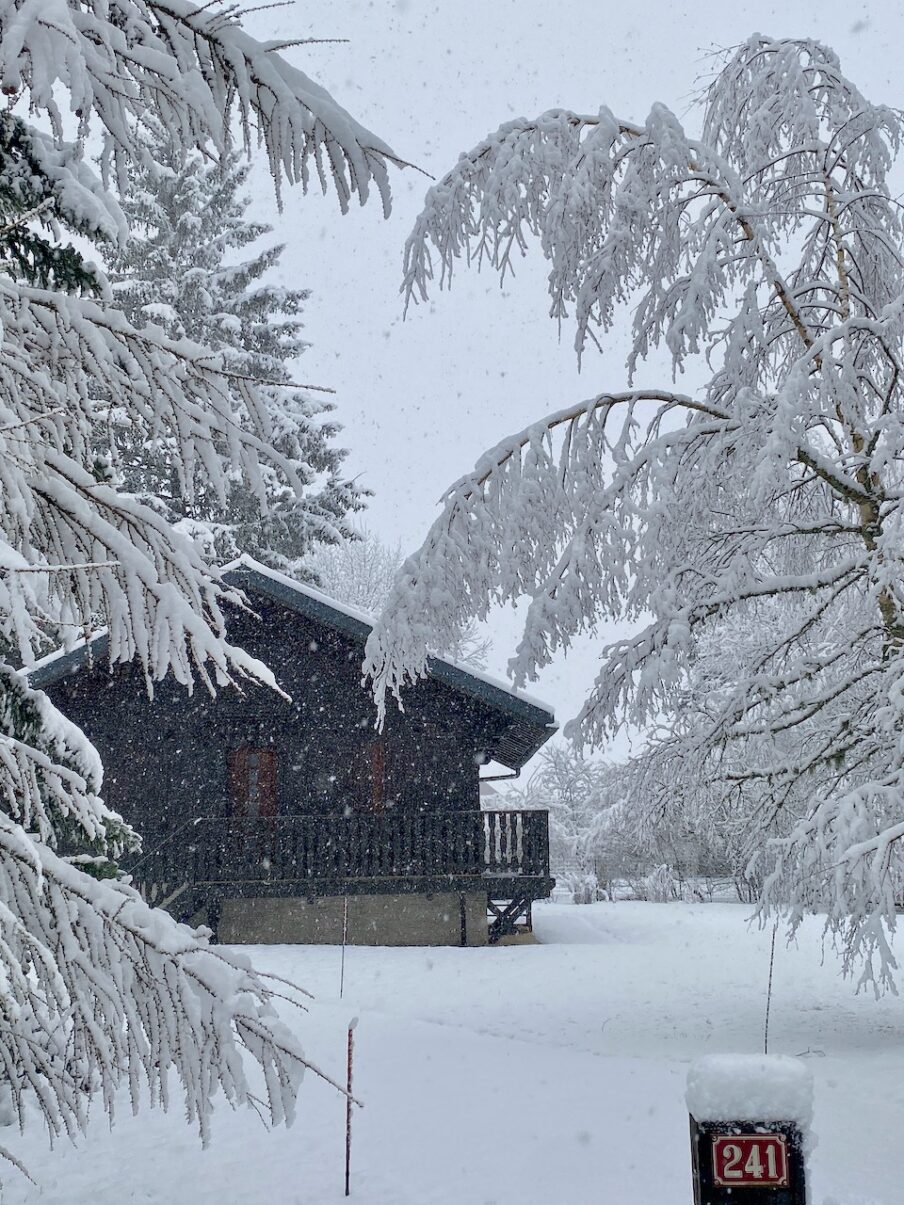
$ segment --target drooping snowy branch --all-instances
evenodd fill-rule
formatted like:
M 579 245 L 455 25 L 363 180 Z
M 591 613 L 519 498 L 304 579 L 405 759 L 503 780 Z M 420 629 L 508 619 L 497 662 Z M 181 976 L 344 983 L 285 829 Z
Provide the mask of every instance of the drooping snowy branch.
M 0 438 L 10 515 L 4 537 L 19 562 L 38 568 L 44 563 L 73 565 L 70 573 L 48 575 L 43 592 L 70 623 L 85 624 L 93 614 L 107 616 L 114 660 L 139 655 L 151 679 L 173 669 L 183 683 L 210 657 L 221 681 L 228 672 L 218 601 L 221 592 L 193 544 L 104 478 L 103 467 L 92 465 L 97 429 L 109 409 L 96 396 L 128 399 L 129 421 L 149 438 L 168 436 L 179 453 L 173 471 L 182 474 L 187 495 L 193 488 L 195 464 L 203 468 L 210 489 L 224 493 L 230 465 L 261 490 L 261 460 L 277 466 L 290 486 L 296 482 L 292 465 L 269 446 L 269 418 L 251 382 L 240 383 L 251 421 L 239 427 L 222 360 L 188 341 L 174 342 L 152 326 L 136 332 L 124 319 L 89 300 L 0 283 L 3 338 L 0 347 Z M 0 630 L 29 657 L 37 630 L 25 595 L 0 618 Z M 35 583 L 12 570 L 11 590 L 34 591 Z M 106 561 L 106 568 L 77 568 Z
M 517 683 L 532 678 L 580 632 L 614 620 L 635 622 L 637 633 L 604 648 L 596 684 L 570 729 L 584 740 L 603 742 L 624 722 L 650 727 L 649 774 L 637 773 L 638 791 L 657 783 L 657 807 L 697 792 L 745 826 L 749 855 L 758 857 L 768 901 L 789 903 L 794 920 L 808 907 L 825 907 L 854 954 L 889 956 L 880 936 L 904 879 L 900 824 L 904 815 L 901 676 L 904 642 L 902 463 L 904 459 L 904 226 L 887 178 L 901 142 L 901 114 L 867 101 L 843 75 L 835 53 L 813 41 L 775 41 L 758 35 L 732 53 L 706 93 L 698 136 L 658 103 L 643 124 L 555 111 L 534 122 L 512 121 L 468 154 L 433 188 L 407 246 L 404 288 L 410 300 L 426 296 L 438 256 L 442 285 L 460 258 L 486 262 L 503 275 L 533 239 L 549 262 L 550 311 L 560 324 L 573 312 L 578 352 L 614 323 L 626 303 L 635 304 L 628 376 L 657 346 L 667 349 L 677 369 L 696 359 L 709 380 L 695 396 L 662 391 L 611 393 L 543 418 L 483 457 L 473 472 L 450 489 L 425 544 L 405 565 L 367 651 L 378 702 L 424 671 L 425 650 L 497 601 L 529 598 L 524 633 L 510 669 Z
M 386 165 L 397 160 L 387 145 L 364 128 L 320 86 L 278 53 L 277 45 L 259 42 L 243 31 L 235 11 L 227 5 L 197 5 L 186 0 L 5 0 L 0 5 L 0 87 L 6 95 L 26 94 L 31 110 L 48 116 L 61 139 L 65 126 L 58 89 L 66 95 L 84 134 L 97 120 L 104 132 L 124 184 L 131 155 L 142 153 L 131 118 L 140 120 L 147 109 L 155 113 L 185 148 L 210 143 L 221 152 L 228 144 L 230 114 L 237 112 L 250 147 L 253 127 L 265 145 L 274 179 L 308 187 L 312 171 L 325 191 L 331 183 L 344 212 L 354 194 L 364 204 L 374 183 L 388 211 L 390 194 Z
M 126 490 L 110 449 L 112 431 L 127 427 L 136 441 L 165 447 L 181 491 L 189 499 L 198 480 L 219 499 L 240 478 L 250 501 L 264 508 L 274 478 L 292 495 L 319 471 L 273 418 L 272 391 L 288 388 L 287 377 L 265 382 L 219 349 L 125 319 L 105 278 L 66 237 L 75 233 L 105 249 L 127 241 L 126 215 L 107 189 L 110 166 L 126 192 L 134 159 L 150 166 L 153 157 L 140 136 L 146 121 L 163 122 L 178 161 L 227 152 L 236 115 L 249 148 L 253 128 L 266 146 L 274 179 L 307 186 L 312 173 L 335 190 L 343 211 L 355 193 L 363 203 L 375 186 L 387 210 L 389 149 L 279 53 L 243 33 L 236 9 L 164 0 L 0 0 L 0 86 L 10 106 L 0 120 L 0 693 L 0 1070 L 21 1122 L 37 1108 L 53 1134 L 81 1131 L 93 1097 L 110 1116 L 122 1085 L 136 1107 L 142 1095 L 166 1106 L 178 1080 L 187 1114 L 205 1137 L 216 1096 L 251 1106 L 274 1123 L 290 1120 L 305 1057 L 275 1016 L 270 993 L 243 960 L 209 949 L 207 933 L 180 926 L 117 879 L 116 857 L 137 845 L 137 835 L 102 803 L 98 755 L 8 663 L 15 651 L 27 662 L 49 630 L 75 638 L 104 623 L 112 660 L 138 659 L 149 687 L 169 672 L 189 689 L 197 678 L 210 687 L 247 676 L 275 686 L 269 671 L 226 642 L 221 603 L 231 596 L 196 544 Z M 83 159 L 92 132 L 104 137 L 104 171 L 100 180 Z
M 92 880 L 0 815 L 0 964 L 4 1021 L 0 1035 L 0 1067 L 18 1119 L 24 1125 L 27 1102 L 34 1102 L 52 1134 L 74 1136 L 85 1127 L 89 1099 L 96 1094 L 112 1116 L 119 1086 L 125 1082 L 134 1110 L 144 1097 L 165 1107 L 172 1101 L 175 1078 L 188 1119 L 207 1140 L 211 1107 L 219 1092 L 234 1105 L 254 1101 L 273 1125 L 292 1120 L 296 1093 L 307 1063 L 295 1037 L 277 1021 L 268 990 L 243 955 L 207 948 L 191 930 L 145 904 L 136 891 L 119 883 Z M 246 1052 L 262 1071 L 265 1098 L 261 1102 L 242 1056 Z

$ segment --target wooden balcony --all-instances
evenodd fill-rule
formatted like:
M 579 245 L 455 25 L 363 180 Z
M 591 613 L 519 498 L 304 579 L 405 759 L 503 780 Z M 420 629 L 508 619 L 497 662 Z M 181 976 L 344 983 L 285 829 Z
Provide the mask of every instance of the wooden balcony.
M 234 820 L 211 817 L 199 818 L 137 856 L 130 868 L 135 885 L 153 902 L 166 906 L 180 897 L 197 895 L 197 889 L 224 898 L 238 896 L 315 896 L 377 892 L 417 892 L 485 890 L 491 898 L 545 898 L 554 884 L 549 871 L 548 813 L 542 810 L 452 813 L 312 815 Z

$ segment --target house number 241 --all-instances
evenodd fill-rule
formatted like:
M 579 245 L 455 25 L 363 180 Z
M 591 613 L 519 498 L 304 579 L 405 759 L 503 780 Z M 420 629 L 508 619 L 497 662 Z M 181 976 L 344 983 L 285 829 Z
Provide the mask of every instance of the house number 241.
M 744 1187 L 779 1187 L 788 1185 L 787 1139 L 783 1134 L 772 1134 L 725 1135 L 713 1136 L 713 1173 L 714 1183 L 719 1186 Z

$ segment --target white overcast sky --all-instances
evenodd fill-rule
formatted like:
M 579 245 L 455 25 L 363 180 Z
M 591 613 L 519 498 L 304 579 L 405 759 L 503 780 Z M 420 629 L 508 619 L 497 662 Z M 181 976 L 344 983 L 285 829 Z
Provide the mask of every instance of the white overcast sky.
M 403 157 L 439 177 L 465 151 L 506 120 L 560 106 L 593 113 L 603 102 L 621 116 L 642 121 L 654 101 L 664 102 L 696 128 L 691 102 L 711 50 L 732 45 L 753 33 L 819 38 L 840 53 L 843 68 L 872 100 L 903 105 L 904 4 L 890 0 L 867 4 L 842 0 L 736 3 L 713 0 L 676 4 L 653 0 L 301 0 L 291 6 L 254 12 L 244 22 L 259 38 L 341 37 L 349 42 L 295 48 L 288 55 Z M 376 203 L 341 218 L 334 200 L 287 191 L 284 212 L 278 215 L 262 173 L 255 183 L 255 216 L 266 217 L 287 247 L 279 276 L 288 284 L 312 289 L 305 329 L 312 346 L 299 365 L 300 379 L 334 387 L 350 468 L 374 493 L 366 521 L 386 540 L 413 551 L 427 531 L 441 490 L 469 468 L 482 450 L 550 410 L 605 389 L 624 388 L 625 337 L 615 333 L 604 355 L 590 353 L 579 375 L 568 329 L 560 342 L 547 312 L 544 263 L 538 254 L 529 256 L 502 292 L 495 277 L 462 269 L 451 293 L 438 295 L 402 320 L 399 286 L 402 249 L 429 181 L 407 170 L 393 175 L 394 214 L 385 222 Z M 594 668 L 590 643 L 549 669 L 534 690 L 552 702 L 562 721 L 575 712 Z M 512 621 L 500 621 L 491 668 L 502 670 L 515 630 Z M 644 378 L 651 382 L 665 375 L 651 367 Z

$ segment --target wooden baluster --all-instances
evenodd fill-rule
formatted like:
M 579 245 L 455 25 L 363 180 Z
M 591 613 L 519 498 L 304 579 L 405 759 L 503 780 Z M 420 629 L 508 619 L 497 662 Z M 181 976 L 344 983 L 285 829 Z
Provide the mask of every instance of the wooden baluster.
M 435 875 L 436 869 L 435 844 L 435 816 L 432 812 L 424 815 L 425 831 L 424 849 L 425 865 L 425 873 L 430 876 Z
M 298 862 L 298 871 L 300 879 L 307 881 L 313 876 L 313 868 L 311 858 L 311 834 L 312 816 L 303 816 L 298 819 L 298 827 L 296 847 L 296 855 Z
M 466 876 L 470 871 L 471 822 L 471 814 L 466 812 L 456 813 L 456 825 L 458 832 L 457 846 L 458 850 L 458 863 L 457 874 Z
M 375 862 L 373 818 L 362 814 L 359 818 L 362 834 L 362 874 L 366 877 L 375 877 Z
M 447 875 L 454 872 L 455 854 L 455 820 L 454 813 L 442 813 L 440 817 L 440 874 Z
M 311 846 L 312 876 L 315 880 L 322 877 L 323 869 L 322 851 L 323 843 L 323 835 L 322 830 L 323 818 L 318 816 L 313 819 L 311 827 Z
M 395 853 L 393 835 L 394 827 L 392 817 L 384 813 L 380 818 L 382 833 L 381 843 L 383 856 L 382 877 L 392 877 L 394 873 Z
M 528 875 L 535 873 L 533 869 L 536 856 L 536 840 L 535 836 L 537 827 L 535 821 L 537 813 L 529 811 L 520 814 L 519 820 L 521 831 L 521 850 L 520 859 L 521 873 Z
M 463 814 L 463 845 L 465 874 L 473 875 L 475 867 L 474 852 L 476 838 L 475 815 L 473 811 Z
M 336 878 L 338 882 L 344 882 L 348 879 L 349 851 L 349 843 L 350 827 L 347 818 L 336 815 L 332 815 L 330 821 L 336 852 Z
M 403 843 L 402 820 L 400 816 L 391 810 L 388 818 L 392 828 L 392 874 L 395 878 L 404 874 Z
M 441 875 L 445 872 L 448 862 L 448 832 L 447 817 L 444 813 L 435 814 L 434 825 L 434 874 Z
M 418 876 L 424 874 L 424 824 L 422 815 L 418 815 L 413 819 L 412 832 L 412 844 L 410 873 L 414 876 Z
M 470 826 L 469 839 L 470 843 L 468 855 L 469 874 L 481 874 L 483 869 L 483 841 L 484 827 L 482 814 L 478 812 L 469 812 Z
M 282 853 L 279 838 L 278 819 L 273 817 L 262 817 L 260 826 L 261 836 L 261 846 L 266 864 L 263 877 L 277 881 L 282 878 L 281 868 L 282 860 Z
M 428 834 L 429 828 L 427 815 L 421 812 L 418 816 L 417 863 L 416 874 L 423 876 L 428 874 Z
M 277 878 L 281 882 L 289 881 L 292 877 L 292 830 L 287 817 L 283 816 L 277 816 L 272 832 L 271 843 L 272 848 L 271 859 L 271 877 Z
M 360 830 L 358 826 L 358 817 L 352 812 L 350 816 L 344 817 L 348 846 L 348 857 L 346 861 L 346 875 L 350 878 L 357 878 L 360 874 Z
M 537 872 L 542 874 L 548 876 L 550 872 L 549 863 L 549 835 L 548 812 L 544 811 L 542 814 L 542 819 L 538 826 L 538 840 L 539 852 Z
M 434 818 L 432 813 L 424 813 L 423 818 L 423 860 L 424 874 L 430 877 L 434 872 Z
M 354 876 L 355 858 L 354 846 L 352 842 L 354 827 L 351 821 L 351 817 L 342 817 L 341 823 L 344 836 L 343 843 L 345 852 L 344 857 L 343 878 L 347 880 Z
M 299 876 L 298 861 L 299 824 L 297 816 L 284 820 L 285 828 L 285 838 L 290 852 L 288 857 L 287 872 L 292 881 L 297 881 Z
M 330 816 L 321 816 L 318 821 L 318 849 L 317 853 L 318 861 L 318 877 L 330 879 L 334 878 L 332 859 L 331 823 Z
M 547 845 L 548 835 L 548 811 L 536 812 L 533 828 L 531 874 L 544 875 L 549 873 Z
M 369 831 L 363 816 L 357 813 L 352 813 L 353 819 L 357 834 L 358 846 L 357 872 L 360 877 L 369 877 Z
M 378 819 L 373 815 L 369 815 L 367 819 L 371 854 L 371 876 L 380 878 L 381 874 L 382 859 L 381 838 L 382 834 Z
M 402 872 L 407 876 L 412 873 L 414 832 L 414 821 L 409 813 L 404 812 L 402 816 L 403 832 L 403 865 Z
M 446 869 L 450 875 L 460 875 L 463 860 L 461 848 L 462 832 L 460 821 L 460 813 L 452 812 L 448 818 L 449 832 L 448 857 Z
M 371 873 L 373 877 L 382 877 L 382 867 L 383 857 L 382 840 L 383 836 L 382 829 L 379 819 L 375 814 L 369 814 L 367 819 L 370 835 L 371 863 Z

